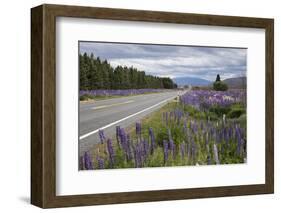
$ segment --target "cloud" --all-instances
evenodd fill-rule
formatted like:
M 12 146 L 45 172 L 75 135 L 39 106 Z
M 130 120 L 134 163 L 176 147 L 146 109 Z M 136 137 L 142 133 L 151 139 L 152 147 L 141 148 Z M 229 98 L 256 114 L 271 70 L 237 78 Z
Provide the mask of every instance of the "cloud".
M 246 69 L 247 49 L 243 48 L 229 48 L 185 46 L 162 45 L 142 44 L 108 43 L 93 42 L 80 42 L 80 53 L 92 53 L 102 59 L 107 59 L 110 64 L 115 67 L 119 65 L 131 67 L 132 66 L 144 71 L 148 74 L 160 76 L 179 77 L 187 76 L 201 78 L 209 80 L 214 80 L 216 74 L 220 74 L 223 79 L 232 77 L 245 76 L 246 74 Z

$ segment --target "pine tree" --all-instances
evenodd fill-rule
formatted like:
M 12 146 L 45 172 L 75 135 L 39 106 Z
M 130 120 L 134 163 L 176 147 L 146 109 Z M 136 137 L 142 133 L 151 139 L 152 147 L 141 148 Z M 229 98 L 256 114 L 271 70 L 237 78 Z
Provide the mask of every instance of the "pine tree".
M 220 75 L 218 74 L 217 73 L 216 82 L 222 81 L 220 79 Z
M 85 53 L 79 55 L 79 64 L 80 86 L 80 90 L 110 89 L 132 89 L 155 88 L 163 88 L 170 89 L 178 87 L 170 78 L 161 78 L 156 76 L 148 75 L 143 71 L 138 70 L 134 67 L 118 66 L 114 68 L 105 60 L 102 61 L 99 57 L 95 57 L 92 52 L 89 56 Z

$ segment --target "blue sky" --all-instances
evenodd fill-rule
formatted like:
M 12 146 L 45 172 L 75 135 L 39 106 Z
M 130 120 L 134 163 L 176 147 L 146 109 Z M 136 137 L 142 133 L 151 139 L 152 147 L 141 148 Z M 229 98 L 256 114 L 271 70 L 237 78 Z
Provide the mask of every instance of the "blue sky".
M 148 74 L 164 77 L 169 77 L 173 78 L 178 77 L 195 77 L 213 81 L 218 73 L 221 77 L 223 79 L 234 77 L 246 76 L 246 67 L 247 49 L 237 48 L 223 48 L 207 47 L 185 46 L 153 45 L 116 43 L 83 42 L 80 42 L 80 53 L 92 53 L 102 59 L 107 59 L 110 64 L 114 67 L 119 65 L 131 67 L 132 66 L 144 71 Z

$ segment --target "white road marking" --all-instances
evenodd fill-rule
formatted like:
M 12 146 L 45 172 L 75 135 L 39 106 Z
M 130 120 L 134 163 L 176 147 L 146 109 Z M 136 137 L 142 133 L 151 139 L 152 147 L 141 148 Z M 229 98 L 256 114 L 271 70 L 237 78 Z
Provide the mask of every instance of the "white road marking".
M 140 111 L 136 113 L 130 115 L 126 117 L 111 123 L 107 125 L 95 130 L 83 135 L 79 137 L 80 140 L 84 139 L 96 133 L 100 130 L 102 130 L 112 126 L 123 121 L 135 116 L 139 114 L 149 110 L 166 102 L 176 97 L 172 97 L 167 99 L 166 99 L 154 105 Z
M 110 107 L 115 106 L 126 104 L 134 102 L 134 100 L 129 100 L 129 101 L 118 103 L 108 105 L 104 105 L 90 108 L 94 110 L 106 108 Z

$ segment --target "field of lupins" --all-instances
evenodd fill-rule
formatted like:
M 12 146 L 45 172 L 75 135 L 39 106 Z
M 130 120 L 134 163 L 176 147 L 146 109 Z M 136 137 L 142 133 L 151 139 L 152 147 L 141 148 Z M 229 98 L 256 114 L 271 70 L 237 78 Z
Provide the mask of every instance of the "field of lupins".
M 107 96 L 120 96 L 137 95 L 149 93 L 153 93 L 167 91 L 164 89 L 131 89 L 113 90 L 105 90 L 99 89 L 101 90 L 80 90 L 79 95 L 80 97 L 84 95 L 89 95 L 94 97 Z
M 80 170 L 104 169 L 153 167 L 172 166 L 227 164 L 244 163 L 247 157 L 246 146 L 246 95 L 245 90 L 229 90 L 225 92 L 221 92 L 208 90 L 195 90 L 186 93 L 175 100 L 169 103 L 161 109 L 150 116 L 135 124 L 133 128 L 126 129 L 116 126 L 116 134 L 114 137 L 105 135 L 103 130 L 99 130 L 100 143 L 95 146 L 94 149 L 84 153 L 80 158 Z

